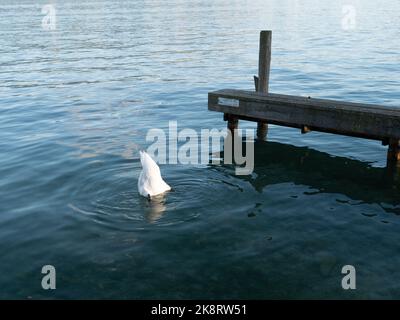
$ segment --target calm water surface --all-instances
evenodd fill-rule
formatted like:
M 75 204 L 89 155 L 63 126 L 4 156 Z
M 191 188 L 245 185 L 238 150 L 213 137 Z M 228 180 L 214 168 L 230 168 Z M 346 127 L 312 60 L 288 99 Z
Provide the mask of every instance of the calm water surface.
M 17 1 L 1 0 L 0 8 L 0 298 L 396 298 L 400 298 L 400 182 L 385 169 L 386 148 L 377 142 L 317 133 L 300 135 L 298 130 L 271 126 L 268 141 L 255 144 L 256 166 L 251 176 L 236 176 L 231 167 L 210 165 L 163 165 L 164 178 L 176 189 L 162 200 L 150 203 L 137 194 L 137 180 L 140 170 L 138 150 L 148 147 L 145 137 L 149 128 L 167 128 L 169 119 L 178 121 L 178 128 L 224 128 L 221 114 L 207 111 L 207 92 L 224 88 L 253 89 L 252 77 L 257 71 L 259 29 L 273 29 L 273 49 L 270 91 L 274 92 L 400 106 L 400 25 L 399 20 L 400 4 L 397 0 L 375 1 L 198 1 L 53 1 L 57 11 L 57 30 L 47 31 L 41 27 L 43 1 Z M 341 267 L 346 264 L 355 265 L 357 272 L 357 291 L 341 290 Z M 41 269 L 47 263 L 57 268 L 57 290 L 48 292 L 41 289 Z M 342 30 L 342 7 L 351 3 L 356 10 L 356 29 Z M 242 122 L 242 128 L 254 128 L 254 124 Z

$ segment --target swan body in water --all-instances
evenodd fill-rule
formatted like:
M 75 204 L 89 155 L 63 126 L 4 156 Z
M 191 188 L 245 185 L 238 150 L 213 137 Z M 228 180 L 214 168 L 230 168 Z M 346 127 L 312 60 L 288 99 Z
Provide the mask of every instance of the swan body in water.
M 165 182 L 161 176 L 160 168 L 152 158 L 144 151 L 140 151 L 140 159 L 142 167 L 138 182 L 138 188 L 140 195 L 150 198 L 150 197 L 158 195 L 170 190 L 172 188 Z

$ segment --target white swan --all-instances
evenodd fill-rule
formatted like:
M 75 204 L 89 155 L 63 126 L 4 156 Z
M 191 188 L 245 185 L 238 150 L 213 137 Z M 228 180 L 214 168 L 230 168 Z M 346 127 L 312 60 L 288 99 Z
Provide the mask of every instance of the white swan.
M 138 189 L 141 196 L 147 197 L 151 197 L 165 192 L 171 190 L 171 187 L 162 179 L 161 174 L 159 167 L 153 159 L 144 151 L 140 151 L 140 159 L 142 167 L 138 182 Z

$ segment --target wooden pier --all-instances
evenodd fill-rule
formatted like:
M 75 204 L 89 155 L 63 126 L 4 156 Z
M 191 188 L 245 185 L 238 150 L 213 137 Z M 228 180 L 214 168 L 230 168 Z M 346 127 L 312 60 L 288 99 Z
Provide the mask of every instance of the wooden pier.
M 254 78 L 256 91 L 250 91 L 226 89 L 208 93 L 208 109 L 213 111 L 222 112 L 230 130 L 237 129 L 239 120 L 247 120 L 257 122 L 257 138 L 265 139 L 268 129 L 268 123 L 276 125 L 299 128 L 303 134 L 313 131 L 317 131 L 382 141 L 382 145 L 388 145 L 388 152 L 387 156 L 388 164 L 400 162 L 400 108 L 369 104 L 346 102 L 334 100 L 318 99 L 307 97 L 268 93 L 269 76 L 271 56 L 271 31 L 261 31 L 260 36 L 259 69 L 259 76 Z

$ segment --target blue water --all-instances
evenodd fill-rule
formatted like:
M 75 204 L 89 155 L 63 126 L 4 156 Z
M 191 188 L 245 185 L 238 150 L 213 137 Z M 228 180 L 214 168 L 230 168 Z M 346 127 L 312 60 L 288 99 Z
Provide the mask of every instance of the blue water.
M 167 129 L 169 120 L 176 120 L 179 128 L 224 128 L 222 114 L 207 111 L 207 92 L 224 88 L 253 89 L 252 76 L 257 73 L 259 30 L 273 30 L 272 66 L 270 80 L 270 92 L 330 98 L 400 107 L 399 2 L 394 0 L 381 1 L 226 1 L 53 1 L 56 10 L 56 30 L 44 30 L 42 25 L 44 1 L 1 0 L 0 7 L 0 295 L 2 299 L 79 298 L 243 298 L 400 298 L 400 180 L 385 168 L 387 149 L 378 142 L 312 132 L 304 136 L 294 129 L 270 126 L 268 141 L 255 144 L 256 162 L 254 173 L 249 176 L 236 176 L 229 166 L 205 165 L 162 165 L 165 180 L 175 189 L 161 201 L 151 203 L 137 194 L 137 179 L 141 169 L 138 150 L 147 148 L 146 135 L 150 128 Z M 48 263 L 57 269 L 57 289 L 46 291 L 41 288 L 41 267 Z M 349 263 L 357 270 L 357 290 L 343 290 L 341 268 Z M 354 29 L 344 29 L 342 5 L 353 5 L 357 16 Z M 254 123 L 240 122 L 241 128 L 254 128 Z

